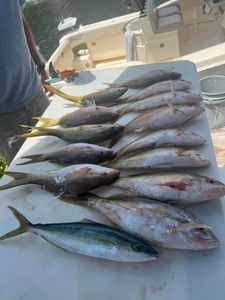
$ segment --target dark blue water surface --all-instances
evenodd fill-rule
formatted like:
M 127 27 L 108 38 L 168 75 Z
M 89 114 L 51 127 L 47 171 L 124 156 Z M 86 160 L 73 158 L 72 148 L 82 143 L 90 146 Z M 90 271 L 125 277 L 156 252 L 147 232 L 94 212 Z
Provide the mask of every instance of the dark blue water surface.
M 78 23 L 84 25 L 114 17 L 138 11 L 138 8 L 134 1 L 131 1 L 131 9 L 124 5 L 121 0 L 30 0 L 23 10 L 27 18 L 34 36 L 36 43 L 40 49 L 41 54 L 43 55 L 45 59 L 48 59 L 52 53 L 57 47 L 59 38 L 66 33 L 64 31 L 60 32 L 56 29 L 61 19 L 71 17 L 77 17 Z

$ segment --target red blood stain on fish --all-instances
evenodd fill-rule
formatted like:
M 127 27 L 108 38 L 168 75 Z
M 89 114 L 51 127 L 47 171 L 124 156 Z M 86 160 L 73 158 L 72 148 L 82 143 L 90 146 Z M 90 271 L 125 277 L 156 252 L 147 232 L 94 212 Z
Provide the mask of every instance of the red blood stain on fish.
M 164 184 L 161 185 L 166 186 L 167 186 L 173 189 L 175 189 L 181 191 L 185 191 L 186 189 L 186 185 L 185 183 L 177 182 L 168 182 Z

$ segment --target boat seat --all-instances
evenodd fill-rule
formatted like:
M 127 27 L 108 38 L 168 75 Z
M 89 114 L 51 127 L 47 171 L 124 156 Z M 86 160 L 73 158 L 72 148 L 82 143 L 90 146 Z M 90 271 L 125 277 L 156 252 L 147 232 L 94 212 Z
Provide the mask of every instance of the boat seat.
M 148 17 L 154 34 L 166 32 L 174 30 L 177 30 L 179 27 L 184 25 L 182 13 L 180 7 L 178 3 L 171 4 L 165 5 L 161 7 L 156 6 L 156 1 L 152 0 L 147 0 L 145 6 L 145 13 L 146 11 Z

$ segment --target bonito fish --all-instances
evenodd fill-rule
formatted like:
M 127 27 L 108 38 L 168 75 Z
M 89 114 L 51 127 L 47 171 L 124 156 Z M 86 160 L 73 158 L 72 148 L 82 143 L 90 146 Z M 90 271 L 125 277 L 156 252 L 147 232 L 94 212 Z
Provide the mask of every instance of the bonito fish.
M 127 158 L 122 157 L 122 158 L 109 163 L 109 165 L 117 169 L 122 170 L 134 170 L 138 173 L 138 170 L 142 170 L 147 171 L 161 169 L 184 168 L 194 168 L 205 167 L 210 165 L 210 161 L 197 151 L 173 147 L 169 147 L 167 148 L 163 148 L 150 150 L 143 153 L 137 154 Z
M 144 110 L 149 110 L 158 108 L 164 106 L 168 105 L 168 103 L 174 105 L 198 105 L 202 101 L 202 97 L 198 94 L 194 94 L 190 92 L 185 92 L 179 91 L 181 92 L 176 92 L 175 95 L 168 93 L 161 94 L 143 99 L 134 103 L 132 103 L 120 110 L 120 114 L 122 114 L 130 112 L 138 112 Z
M 162 107 L 146 113 L 140 115 L 135 118 L 126 125 L 124 132 L 141 132 L 147 130 L 158 130 L 170 128 L 180 125 L 188 121 L 193 118 L 198 116 L 206 110 L 200 106 L 184 106 L 176 105 L 173 110 L 171 107 Z
M 16 165 L 22 165 L 30 163 L 45 161 L 47 160 L 52 161 L 65 163 L 70 164 L 78 164 L 85 163 L 98 164 L 110 159 L 113 154 L 113 150 L 108 148 L 95 145 L 86 143 L 74 143 L 76 144 L 71 144 L 54 151 L 45 153 L 32 155 L 21 157 L 22 158 L 29 159 L 29 161 L 22 163 Z
M 120 83 L 105 83 L 112 87 L 118 87 L 135 88 L 139 88 L 148 86 L 156 83 L 159 82 L 167 80 L 177 79 L 181 77 L 181 74 L 177 72 L 164 70 L 158 69 L 155 70 L 151 70 L 138 76 L 137 77 L 127 81 Z
M 133 197 L 142 197 L 151 198 L 156 200 L 174 203 L 190 203 L 199 202 L 217 199 L 220 197 L 225 196 L 225 186 L 223 183 L 211 178 L 204 176 L 187 174 L 185 173 L 159 173 L 161 174 L 147 175 L 138 175 L 126 177 L 122 177 L 116 180 L 112 185 L 114 187 L 120 188 L 122 193 L 130 195 Z
M 158 252 L 155 250 L 148 244 L 144 241 L 121 230 L 110 226 L 90 221 L 84 221 L 72 223 L 40 224 L 33 224 L 26 219 L 22 214 L 13 207 L 9 207 L 12 212 L 21 225 L 18 228 L 0 237 L 0 240 L 4 240 L 27 232 L 31 232 L 41 237 L 56 246 L 69 252 L 81 254 L 93 257 L 122 262 L 143 262 L 153 260 L 158 257 Z
M 76 127 L 66 128 L 45 128 L 39 127 L 23 126 L 33 129 L 33 131 L 24 134 L 18 135 L 18 137 L 25 138 L 29 137 L 42 136 L 48 135 L 55 136 L 69 142 L 78 143 L 96 143 L 105 141 L 113 137 L 121 132 L 124 128 L 124 126 L 117 124 L 103 124 L 97 125 L 85 125 Z
M 115 180 L 119 176 L 120 172 L 117 170 L 108 168 L 101 166 L 90 164 L 79 164 L 75 165 L 72 165 L 61 169 L 45 172 L 41 174 L 37 174 L 16 172 L 7 171 L 4 173 L 16 179 L 4 185 L 0 186 L 0 190 L 3 190 L 23 185 L 30 184 L 36 184 L 41 186 L 45 189 L 51 192 L 62 195 L 80 194 L 104 185 L 109 184 Z
M 188 212 L 182 209 L 169 204 L 148 199 L 148 200 L 141 199 L 137 200 L 117 200 L 100 198 L 91 196 L 87 196 L 87 200 L 78 201 L 78 205 L 86 206 L 95 208 L 113 222 L 117 226 L 130 233 L 149 242 L 165 248 L 196 250 L 212 249 L 219 246 L 219 242 L 208 226 L 204 224 L 197 218 Z M 77 204 L 75 200 L 73 204 Z
M 83 125 L 96 124 L 102 124 L 107 122 L 111 122 L 115 120 L 119 117 L 119 114 L 113 111 L 113 109 L 106 107 L 92 105 L 94 106 L 82 108 L 80 109 L 67 114 L 59 118 L 34 117 L 34 119 L 36 119 L 42 122 L 41 126 L 39 127 L 48 127 L 58 125 L 68 128 L 69 127 L 74 127 Z
M 175 95 L 176 91 L 190 90 L 192 84 L 190 81 L 182 80 L 166 80 L 168 81 L 163 81 L 150 86 L 136 93 L 128 98 L 127 101 L 136 101 L 149 97 L 159 94 L 170 92 L 171 92 L 172 95 Z
M 163 129 L 165 130 L 160 130 L 151 133 L 132 142 L 127 145 L 121 149 L 116 153 L 116 159 L 123 155 L 124 156 L 129 156 L 132 154 L 136 153 L 150 149 L 162 147 L 171 147 L 175 146 L 180 147 L 189 147 L 198 146 L 206 142 L 204 138 L 197 134 L 192 132 L 176 129 Z

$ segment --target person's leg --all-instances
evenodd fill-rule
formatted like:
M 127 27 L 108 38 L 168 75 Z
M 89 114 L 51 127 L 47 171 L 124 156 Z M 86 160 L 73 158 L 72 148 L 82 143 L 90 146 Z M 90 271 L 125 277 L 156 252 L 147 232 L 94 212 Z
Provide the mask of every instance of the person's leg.
M 21 125 L 25 125 L 34 126 L 38 121 L 31 119 L 35 116 L 41 116 L 49 104 L 48 98 L 43 92 L 33 99 L 30 103 L 19 109 L 13 112 L 1 115 L 0 120 L 0 153 L 9 165 L 11 161 L 12 161 L 18 151 L 24 142 L 24 139 L 18 138 L 17 139 L 16 135 L 25 133 L 28 129 L 18 126 Z
M 7 164 L 11 164 L 10 163 L 22 145 L 24 141 L 24 139 L 22 139 L 16 138 L 16 135 L 21 134 L 26 132 L 26 129 L 18 126 L 22 124 L 27 125 L 28 123 L 28 117 L 26 112 L 24 108 L 20 108 L 13 112 L 8 113 L 0 115 L 0 155 L 6 160 Z
M 48 106 L 50 102 L 49 103 L 49 99 L 43 91 L 42 93 L 38 95 L 34 98 L 32 102 L 25 106 L 26 111 L 27 109 L 28 117 L 28 125 L 33 126 L 37 123 L 37 120 L 34 120 L 33 117 L 37 117 L 42 116 L 42 115 Z

